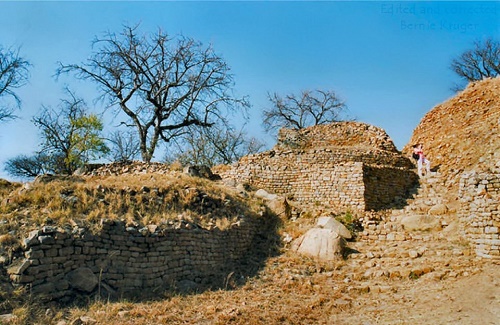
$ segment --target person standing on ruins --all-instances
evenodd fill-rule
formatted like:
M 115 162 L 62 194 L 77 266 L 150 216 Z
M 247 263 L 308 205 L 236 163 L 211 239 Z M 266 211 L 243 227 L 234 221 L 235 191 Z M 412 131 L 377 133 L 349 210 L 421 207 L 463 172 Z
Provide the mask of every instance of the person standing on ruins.
M 426 171 L 426 176 L 430 175 L 430 162 L 425 156 L 423 150 L 423 145 L 421 144 L 417 144 L 413 146 L 413 156 L 416 160 L 418 158 L 417 162 L 418 172 L 419 177 L 422 177 L 422 172 L 423 166 L 425 163 Z

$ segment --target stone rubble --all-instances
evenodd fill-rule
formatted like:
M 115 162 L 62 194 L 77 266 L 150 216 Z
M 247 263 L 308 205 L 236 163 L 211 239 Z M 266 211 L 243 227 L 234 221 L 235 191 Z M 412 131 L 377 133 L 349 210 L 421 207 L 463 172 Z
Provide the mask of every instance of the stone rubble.
M 420 143 L 424 144 L 424 152 L 431 162 L 433 168 L 439 169 L 447 188 L 456 195 L 462 173 L 492 167 L 500 160 L 500 141 L 499 137 L 500 129 L 500 76 L 471 83 L 467 88 L 452 98 L 436 106 L 425 115 L 415 129 L 410 140 L 402 151 L 407 157 L 411 156 L 413 144 Z

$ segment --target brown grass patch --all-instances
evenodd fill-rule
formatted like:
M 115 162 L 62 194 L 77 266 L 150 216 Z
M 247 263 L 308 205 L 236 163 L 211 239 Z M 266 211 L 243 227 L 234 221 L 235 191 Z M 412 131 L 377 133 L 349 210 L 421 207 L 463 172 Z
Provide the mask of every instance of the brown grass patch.
M 230 226 L 239 216 L 256 217 L 262 206 L 260 201 L 243 198 L 219 184 L 205 179 L 191 177 L 177 172 L 172 172 L 168 174 L 123 175 L 102 177 L 68 178 L 54 180 L 46 183 L 38 182 L 27 189 L 6 191 L 3 195 L 4 203 L 0 208 L 3 222 L 10 230 L 21 223 L 28 230 L 47 224 L 62 225 L 70 223 L 75 220 L 90 226 L 97 226 L 102 219 L 110 219 L 123 220 L 129 223 L 143 225 L 164 223 L 173 220 L 187 220 L 203 227 L 215 227 L 224 228 Z M 8 197 L 8 202 L 4 199 Z

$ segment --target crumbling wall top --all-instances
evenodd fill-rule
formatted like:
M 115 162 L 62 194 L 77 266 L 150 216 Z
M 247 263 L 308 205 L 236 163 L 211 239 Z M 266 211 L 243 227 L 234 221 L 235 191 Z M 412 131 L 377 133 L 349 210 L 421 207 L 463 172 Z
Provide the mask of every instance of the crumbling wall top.
M 319 125 L 297 130 L 298 129 L 288 129 L 284 128 L 279 131 L 276 149 L 298 149 L 344 147 L 348 147 L 362 149 L 378 149 L 393 152 L 399 152 L 393 142 L 385 131 L 378 127 L 364 123 L 352 121 L 346 122 L 339 122 L 323 125 Z

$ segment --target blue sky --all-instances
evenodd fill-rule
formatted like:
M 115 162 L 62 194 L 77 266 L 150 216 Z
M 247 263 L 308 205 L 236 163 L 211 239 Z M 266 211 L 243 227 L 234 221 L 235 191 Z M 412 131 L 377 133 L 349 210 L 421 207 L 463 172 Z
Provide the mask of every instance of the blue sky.
M 124 24 L 134 25 L 140 23 L 141 32 L 155 31 L 159 27 L 172 35 L 182 34 L 212 45 L 224 58 L 234 73 L 236 93 L 249 96 L 252 107 L 247 132 L 273 146 L 276 140 L 263 133 L 261 111 L 268 106 L 267 92 L 276 92 L 283 95 L 309 89 L 333 90 L 347 103 L 349 117 L 381 127 L 387 131 L 399 149 L 405 145 L 421 119 L 431 108 L 453 96 L 450 87 L 459 80 L 449 68 L 450 61 L 471 46 L 473 41 L 500 36 L 500 2 L 422 2 L 322 1 L 316 2 L 294 1 L 290 2 L 272 1 L 249 2 L 241 1 L 204 2 L 131 1 L 91 2 L 83 1 L 49 2 L 0 1 L 0 44 L 4 47 L 19 47 L 22 55 L 33 64 L 29 84 L 16 91 L 22 101 L 22 110 L 18 112 L 20 119 L 0 124 L 0 178 L 8 178 L 3 169 L 5 160 L 20 154 L 30 154 L 38 149 L 39 138 L 38 129 L 29 121 L 43 105 L 55 107 L 63 96 L 62 89 L 67 85 L 91 105 L 98 94 L 94 85 L 64 77 L 56 81 L 53 76 L 58 62 L 81 63 L 90 55 L 92 39 L 106 31 L 120 32 Z M 104 121 L 109 130 L 116 122 L 109 119 Z M 95 104 L 96 112 L 103 108 Z

